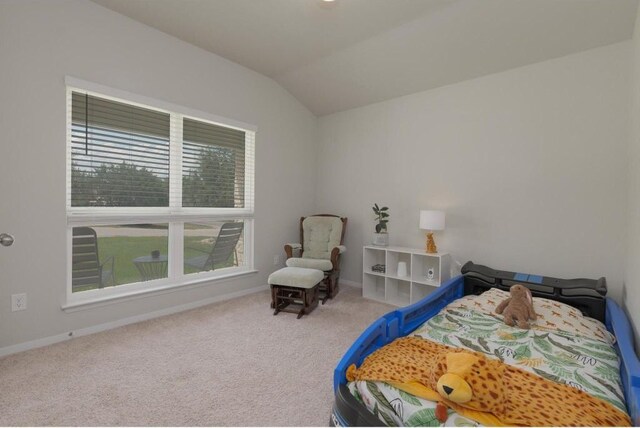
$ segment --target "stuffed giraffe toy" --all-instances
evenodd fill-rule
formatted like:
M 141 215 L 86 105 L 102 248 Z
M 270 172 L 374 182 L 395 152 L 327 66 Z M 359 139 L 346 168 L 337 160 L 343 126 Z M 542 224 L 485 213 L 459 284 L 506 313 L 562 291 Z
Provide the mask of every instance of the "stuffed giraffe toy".
M 462 415 L 488 426 L 631 426 L 629 416 L 611 404 L 568 385 L 556 383 L 478 353 L 451 347 L 417 337 L 403 337 L 383 347 L 366 358 L 361 367 L 350 366 L 347 371 L 347 379 L 351 381 L 358 380 L 382 381 L 411 394 L 445 405 Z

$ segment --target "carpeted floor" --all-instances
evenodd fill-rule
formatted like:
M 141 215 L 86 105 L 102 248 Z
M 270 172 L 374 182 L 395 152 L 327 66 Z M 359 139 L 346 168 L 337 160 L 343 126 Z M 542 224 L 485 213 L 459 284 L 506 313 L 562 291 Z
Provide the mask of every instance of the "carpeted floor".
M 270 295 L 267 291 L 132 325 L 5 357 L 0 360 L 0 425 L 155 425 L 190 426 L 215 425 L 238 426 L 319 426 L 328 424 L 332 399 L 332 377 L 334 367 L 347 348 L 370 322 L 394 308 L 361 298 L 360 289 L 342 286 L 337 298 L 297 321 L 295 314 L 285 313 L 273 316 L 269 307 Z

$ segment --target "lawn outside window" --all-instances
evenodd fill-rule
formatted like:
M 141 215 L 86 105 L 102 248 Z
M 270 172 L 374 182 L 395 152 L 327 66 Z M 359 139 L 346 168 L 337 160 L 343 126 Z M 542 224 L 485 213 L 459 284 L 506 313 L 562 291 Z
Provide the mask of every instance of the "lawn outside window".
M 255 127 L 179 106 L 67 77 L 67 185 L 68 265 L 67 305 L 116 298 L 129 294 L 156 290 L 253 272 L 254 158 Z

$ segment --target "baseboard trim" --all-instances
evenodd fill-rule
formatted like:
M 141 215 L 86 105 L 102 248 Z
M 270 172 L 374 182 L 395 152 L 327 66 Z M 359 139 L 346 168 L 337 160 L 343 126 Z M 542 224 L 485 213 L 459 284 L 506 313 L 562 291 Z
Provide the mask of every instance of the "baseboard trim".
M 88 335 L 116 328 L 127 325 L 185 311 L 218 302 L 244 296 L 269 289 L 269 285 L 264 285 L 226 294 L 192 302 L 122 319 L 47 337 L 4 347 L 0 348 L 0 357 L 9 355 L 53 344 L 79 337 Z
M 339 284 L 341 284 L 349 286 L 358 288 L 362 288 L 362 284 L 360 283 L 348 280 L 340 279 L 339 282 Z

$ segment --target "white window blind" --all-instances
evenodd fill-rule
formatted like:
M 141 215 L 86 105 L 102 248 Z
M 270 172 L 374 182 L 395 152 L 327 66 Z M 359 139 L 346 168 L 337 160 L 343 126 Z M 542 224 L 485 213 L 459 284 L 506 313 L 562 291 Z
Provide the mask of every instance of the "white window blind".
M 217 211 L 221 215 L 235 213 L 245 215 L 252 213 L 254 196 L 254 150 L 255 132 L 186 116 L 180 113 L 172 112 L 78 90 L 71 90 L 70 105 L 70 170 L 68 186 L 70 208 L 157 207 L 175 210 L 199 208 L 226 209 L 227 214 Z
M 213 124 L 185 118 L 183 122 L 182 179 L 182 207 L 209 207 L 244 208 L 245 202 L 245 145 L 246 135 L 245 131 L 225 127 Z
M 82 207 L 167 207 L 169 202 L 169 178 L 170 114 L 106 99 L 91 95 L 73 92 L 72 98 L 71 151 L 71 206 Z

